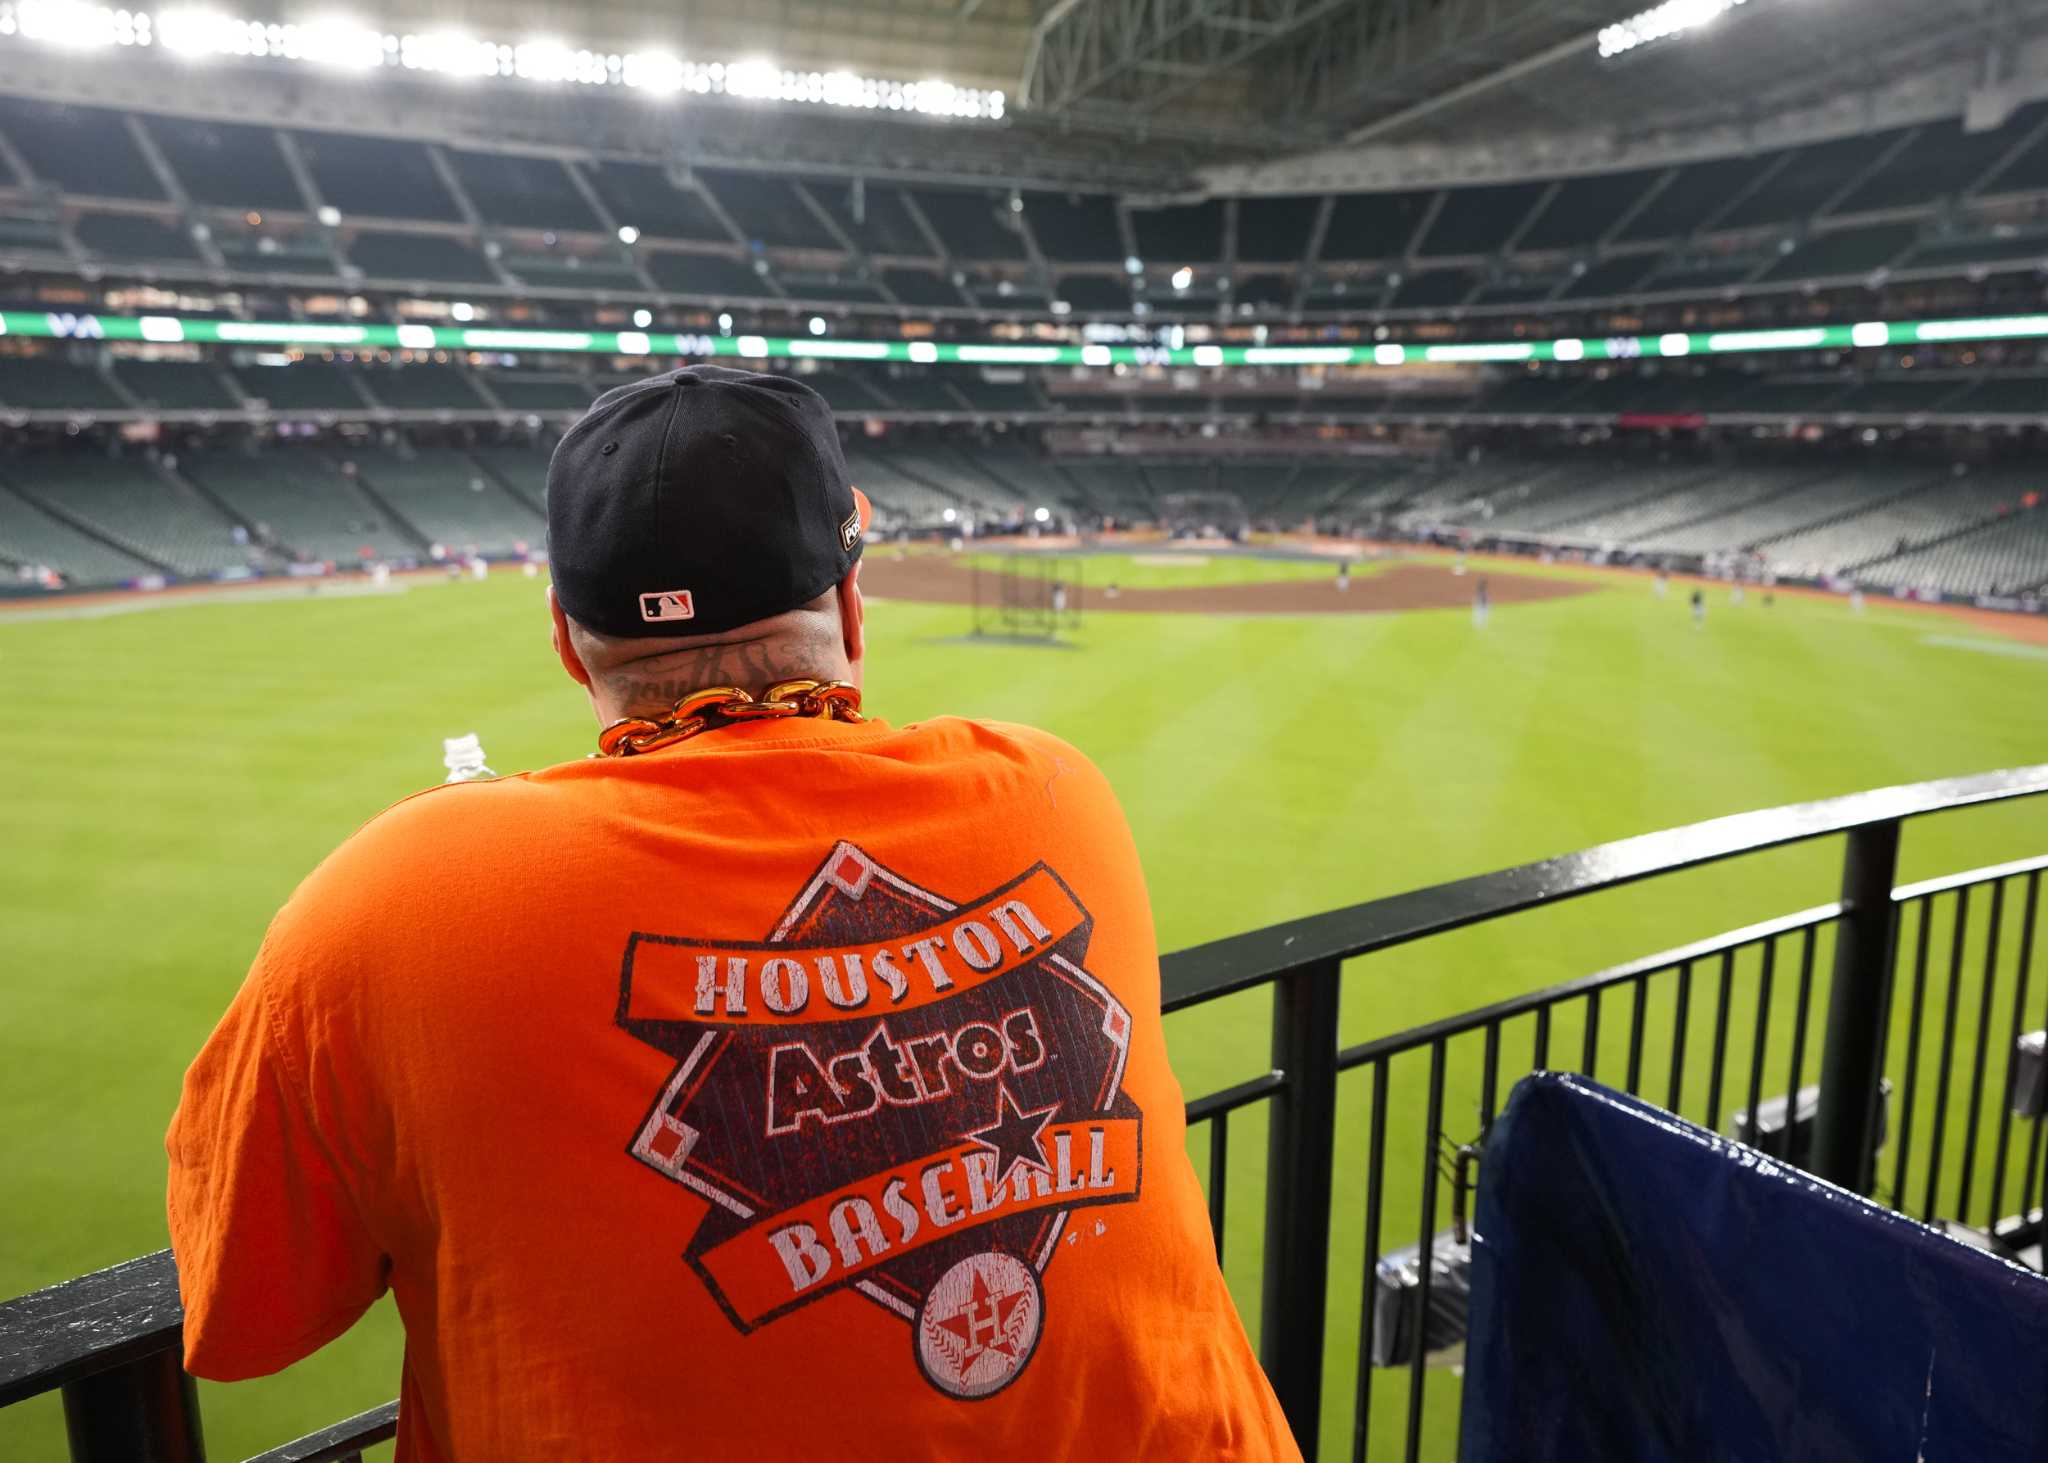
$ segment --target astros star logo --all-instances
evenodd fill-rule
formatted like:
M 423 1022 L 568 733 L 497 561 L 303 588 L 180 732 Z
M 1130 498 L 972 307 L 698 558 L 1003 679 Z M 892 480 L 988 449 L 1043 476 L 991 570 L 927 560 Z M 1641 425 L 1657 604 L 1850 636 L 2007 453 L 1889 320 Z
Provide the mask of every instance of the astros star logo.
M 970 1132 L 967 1136 L 996 1155 L 996 1188 L 1006 1183 L 1015 1165 L 1022 1164 L 1050 1173 L 1040 1134 L 1057 1111 L 1056 1103 L 1026 1113 L 1020 1109 L 1006 1082 L 999 1085 L 998 1115 L 995 1124 Z

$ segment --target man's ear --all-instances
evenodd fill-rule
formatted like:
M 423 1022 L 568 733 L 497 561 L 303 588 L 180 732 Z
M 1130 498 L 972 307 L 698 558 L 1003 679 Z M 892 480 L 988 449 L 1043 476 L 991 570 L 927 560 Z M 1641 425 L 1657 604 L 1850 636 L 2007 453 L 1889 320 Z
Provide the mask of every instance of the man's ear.
M 838 595 L 845 653 L 858 678 L 864 654 L 864 605 L 858 585 L 861 564 L 857 561 L 838 587 Z
M 546 592 L 551 624 L 551 645 L 568 675 L 587 690 L 591 689 L 592 681 L 591 674 L 581 661 L 574 646 L 565 614 L 550 585 Z

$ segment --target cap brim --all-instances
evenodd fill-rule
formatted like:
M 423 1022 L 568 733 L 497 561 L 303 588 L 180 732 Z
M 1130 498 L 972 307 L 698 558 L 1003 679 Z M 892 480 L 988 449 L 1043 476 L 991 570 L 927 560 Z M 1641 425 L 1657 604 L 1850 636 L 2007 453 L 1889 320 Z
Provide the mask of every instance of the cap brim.
M 860 524 L 864 539 L 870 526 L 873 515 L 872 504 L 863 492 L 854 486 L 851 490 L 855 500 Z

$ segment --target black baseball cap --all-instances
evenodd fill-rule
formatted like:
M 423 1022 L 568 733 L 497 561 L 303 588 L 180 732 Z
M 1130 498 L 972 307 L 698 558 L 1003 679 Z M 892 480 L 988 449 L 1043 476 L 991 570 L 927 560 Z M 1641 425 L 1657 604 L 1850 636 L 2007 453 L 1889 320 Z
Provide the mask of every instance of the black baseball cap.
M 819 393 L 788 377 L 708 365 L 682 368 L 607 391 L 565 435 L 552 455 L 547 482 L 549 560 L 555 595 L 568 616 L 597 632 L 626 638 L 713 634 L 793 610 L 840 582 L 860 558 L 871 507 L 851 484 L 830 407 Z

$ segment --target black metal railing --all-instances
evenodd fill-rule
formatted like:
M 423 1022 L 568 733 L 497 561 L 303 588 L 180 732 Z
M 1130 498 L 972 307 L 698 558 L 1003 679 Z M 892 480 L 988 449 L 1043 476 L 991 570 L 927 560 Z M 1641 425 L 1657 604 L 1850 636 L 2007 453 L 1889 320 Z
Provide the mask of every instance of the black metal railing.
M 1923 1218 L 1979 1225 L 1986 1243 L 2012 1251 L 2041 1240 L 2044 1168 L 2040 1104 L 2016 1121 L 2025 1035 L 2048 1024 L 2048 978 L 2033 975 L 2045 855 L 1897 888 L 1901 825 L 1922 815 L 2048 793 L 2048 765 L 1883 790 L 1710 821 L 1309 917 L 1174 953 L 1162 960 L 1165 1011 L 1177 1014 L 1260 986 L 1272 989 L 1268 1070 L 1188 1102 L 1191 1147 L 1205 1158 L 1211 1220 L 1224 1258 L 1235 1122 L 1260 1105 L 1267 1119 L 1238 1149 L 1264 1147 L 1264 1196 L 1257 1315 L 1261 1357 L 1306 1454 L 1335 1457 L 1346 1420 L 1353 1459 L 1448 1457 L 1457 1400 L 1436 1318 L 1463 1239 L 1464 1192 L 1474 1152 L 1508 1083 L 1525 1071 L 1570 1065 Z M 1339 1039 L 1339 1004 L 1346 962 L 1569 899 L 1770 849 L 1839 835 L 1846 839 L 1838 899 L 1416 1028 L 1346 1046 Z M 185 1463 L 202 1457 L 195 1393 L 177 1364 L 180 1319 L 171 1257 L 164 1251 L 0 1305 L 0 1406 L 61 1389 L 74 1460 Z M 394 1434 L 395 1403 L 264 1454 L 259 1463 L 345 1459 Z M 1355 1298 L 1332 1266 L 1354 1252 L 1362 1261 Z M 1339 1119 L 1357 1123 L 1363 1146 L 1338 1153 Z M 1354 1249 L 1333 1249 L 1333 1223 L 1355 1224 Z M 1340 1306 L 1338 1347 L 1330 1347 L 1332 1290 Z M 1401 1238 L 1398 1267 L 1385 1246 Z

